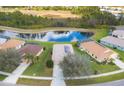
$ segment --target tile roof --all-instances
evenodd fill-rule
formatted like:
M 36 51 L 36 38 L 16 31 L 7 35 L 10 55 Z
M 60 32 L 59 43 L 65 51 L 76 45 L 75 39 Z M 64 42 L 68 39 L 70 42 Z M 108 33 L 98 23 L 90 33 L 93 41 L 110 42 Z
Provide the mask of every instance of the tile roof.
M 6 42 L 0 45 L 0 49 L 5 49 L 12 48 L 16 48 L 16 47 L 25 43 L 24 41 L 13 39 L 11 39 Z
M 81 43 L 81 47 L 82 47 L 88 51 L 92 54 L 93 54 L 98 58 L 96 59 L 103 60 L 105 59 L 103 58 L 109 58 L 114 52 L 111 50 L 99 44 L 94 41 L 89 41 Z
M 123 39 L 115 38 L 117 37 L 108 36 L 101 39 L 101 41 L 102 41 L 116 45 L 122 47 L 124 47 L 124 40 Z
M 20 54 L 22 55 L 27 54 L 31 54 L 36 55 L 40 52 L 43 47 L 42 47 L 39 45 L 28 44 L 26 45 L 20 49 L 19 50 Z

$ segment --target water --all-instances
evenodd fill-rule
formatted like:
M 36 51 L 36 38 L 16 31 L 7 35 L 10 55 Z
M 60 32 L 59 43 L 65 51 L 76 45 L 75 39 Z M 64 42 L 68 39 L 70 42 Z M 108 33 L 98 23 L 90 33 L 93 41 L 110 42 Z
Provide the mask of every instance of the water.
M 29 33 L 29 34 L 20 33 L 16 33 L 11 31 L 3 31 L 5 32 L 0 32 L 0 35 L 6 36 L 12 38 L 17 38 L 30 39 L 42 41 L 58 42 L 69 42 L 78 41 L 82 41 L 87 39 L 93 34 L 84 33 L 80 32 L 76 31 L 78 32 L 74 31 L 57 31 L 59 32 L 55 31 L 57 32 L 52 31 L 54 32 L 50 31 L 52 32 L 48 32 L 33 34 Z

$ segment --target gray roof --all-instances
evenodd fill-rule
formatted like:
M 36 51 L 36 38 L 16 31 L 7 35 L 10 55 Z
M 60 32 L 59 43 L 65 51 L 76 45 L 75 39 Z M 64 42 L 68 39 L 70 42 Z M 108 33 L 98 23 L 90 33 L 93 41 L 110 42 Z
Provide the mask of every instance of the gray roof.
M 116 30 L 112 32 L 113 35 L 117 35 L 124 36 L 124 30 Z
M 124 47 L 124 39 L 120 39 L 115 37 L 109 36 L 105 37 L 100 40 L 102 41 L 116 45 L 121 46 L 119 47 Z

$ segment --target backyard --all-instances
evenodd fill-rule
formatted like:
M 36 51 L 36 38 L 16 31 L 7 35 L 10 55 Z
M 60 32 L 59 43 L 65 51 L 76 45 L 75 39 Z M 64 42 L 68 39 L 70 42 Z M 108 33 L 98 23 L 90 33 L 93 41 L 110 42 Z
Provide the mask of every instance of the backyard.
M 96 29 L 92 32 L 96 33 L 92 36 L 92 39 L 96 40 L 97 41 L 98 41 L 102 38 L 106 36 L 108 36 L 109 30 L 110 29 L 105 28 L 107 29 Z

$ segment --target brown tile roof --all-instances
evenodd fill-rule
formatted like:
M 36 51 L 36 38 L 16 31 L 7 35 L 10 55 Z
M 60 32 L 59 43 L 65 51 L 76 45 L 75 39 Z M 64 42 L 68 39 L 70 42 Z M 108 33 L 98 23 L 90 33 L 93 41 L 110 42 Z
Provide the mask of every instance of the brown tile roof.
M 23 47 L 20 49 L 19 48 L 19 53 L 22 55 L 27 54 L 31 54 L 36 55 L 41 51 L 42 47 L 39 45 L 27 44 L 27 45 Z
M 94 41 L 87 41 L 89 42 L 85 42 L 81 43 L 81 47 L 82 47 L 88 51 L 93 54 L 98 58 L 96 59 L 103 60 L 104 60 L 105 57 L 106 59 L 110 57 L 114 52 L 111 50 L 99 44 Z
M 25 43 L 24 41 L 13 39 L 11 39 L 9 40 L 3 44 L 1 46 L 0 44 L 0 49 L 5 49 L 12 48 L 16 48 L 16 47 Z

